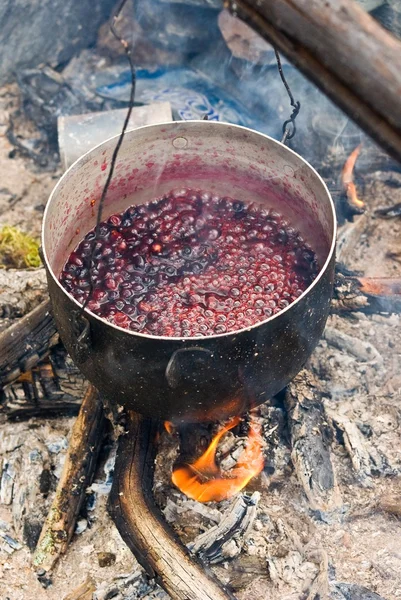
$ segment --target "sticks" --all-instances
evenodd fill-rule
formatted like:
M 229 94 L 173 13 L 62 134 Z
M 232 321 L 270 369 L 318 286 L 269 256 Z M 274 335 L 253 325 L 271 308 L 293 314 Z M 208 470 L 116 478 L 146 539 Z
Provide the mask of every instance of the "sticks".
M 346 314 L 347 312 L 360 311 L 369 314 L 401 312 L 401 278 L 366 278 L 353 275 L 347 275 L 337 272 L 332 303 L 332 312 L 339 314 Z
M 257 506 L 260 499 L 260 492 L 254 492 L 250 497 L 241 493 L 230 508 L 224 515 L 219 523 L 208 530 L 198 535 L 196 539 L 187 546 L 192 552 L 208 559 L 208 563 L 215 564 L 232 559 L 240 554 L 245 540 L 248 534 L 251 529 L 257 513 Z
M 48 299 L 8 328 L 0 334 L 0 388 L 14 381 L 23 373 L 29 370 L 38 363 L 58 341 L 58 335 L 53 318 L 50 313 L 50 302 Z
M 355 2 L 347 0 L 273 0 L 262 2 L 255 0 L 225 0 L 231 11 L 252 27 L 279 50 L 343 110 L 397 160 L 401 160 L 401 104 L 398 99 L 401 87 L 401 42 L 383 28 Z
M 120 437 L 113 484 L 109 500 L 109 511 L 124 541 L 150 576 L 157 577 L 158 581 L 170 595 L 173 600 L 226 600 L 233 597 L 213 576 L 205 571 L 205 567 L 194 560 L 167 526 L 153 500 L 152 489 L 154 462 L 156 447 L 155 439 L 158 435 L 159 427 L 156 421 L 143 418 L 131 411 L 127 415 L 126 432 Z
M 291 457 L 300 482 L 308 499 L 311 509 L 320 513 L 329 513 L 341 507 L 342 502 L 333 467 L 330 454 L 330 437 L 329 428 L 321 401 L 313 391 L 314 387 L 312 377 L 308 371 L 304 370 L 289 385 L 286 398 L 286 403 L 289 414 L 289 420 L 291 435 L 292 452 Z
M 101 443 L 104 425 L 103 407 L 99 399 L 97 390 L 90 385 L 83 400 L 79 414 L 72 430 L 70 443 L 65 461 L 62 475 L 58 484 L 54 499 L 41 533 L 33 559 L 33 564 L 39 578 L 42 582 L 46 582 L 58 559 L 66 550 L 74 531 L 77 518 L 85 495 L 85 491 L 92 479 Z
M 14 382 L 4 388 L 2 392 L 2 402 L 0 408 L 0 414 L 5 416 L 9 419 L 25 419 L 35 416 L 45 416 L 78 415 L 84 392 L 88 385 L 83 375 L 74 364 L 62 345 L 58 345 L 52 348 L 49 355 L 45 360 L 41 360 L 38 365 L 22 375 Z

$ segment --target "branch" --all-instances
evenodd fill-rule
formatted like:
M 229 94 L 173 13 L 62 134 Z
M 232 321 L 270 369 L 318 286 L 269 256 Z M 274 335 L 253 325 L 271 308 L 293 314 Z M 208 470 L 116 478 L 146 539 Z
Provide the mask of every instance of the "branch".
M 232 12 L 252 27 L 279 50 L 345 112 L 395 158 L 401 162 L 401 104 L 399 100 L 401 85 L 401 42 L 382 27 L 355 2 L 348 0 L 276 0 L 227 0 L 226 4 Z
M 87 486 L 91 483 L 95 468 L 98 454 L 101 445 L 104 423 L 103 408 L 97 390 L 90 385 L 82 402 L 79 414 L 74 424 L 61 478 L 60 478 L 54 498 L 38 542 L 33 559 L 33 565 L 40 580 L 45 583 L 60 556 L 65 553 L 74 531 L 78 515 L 84 499 Z
M 166 524 L 154 502 L 152 491 L 154 463 L 155 454 L 157 449 L 155 441 L 159 428 L 158 423 L 154 420 L 143 418 L 131 411 L 127 413 L 126 431 L 120 437 L 112 489 L 109 500 L 109 511 L 123 539 L 141 564 L 151 577 L 156 577 L 158 581 L 170 595 L 173 600 L 229 600 L 233 597 L 204 566 L 199 564 L 189 553 Z

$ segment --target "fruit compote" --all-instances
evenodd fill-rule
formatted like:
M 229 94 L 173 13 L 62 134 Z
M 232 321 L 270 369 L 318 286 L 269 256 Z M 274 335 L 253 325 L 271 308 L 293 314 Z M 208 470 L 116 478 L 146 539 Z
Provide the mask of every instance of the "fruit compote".
M 63 285 L 81 304 L 90 296 L 87 307 L 99 316 L 120 327 L 152 335 L 186 337 L 222 334 L 248 327 L 281 311 L 302 294 L 319 272 L 315 253 L 292 225 L 277 212 L 198 190 L 181 189 L 173 191 L 150 203 L 130 207 L 123 213 L 113 215 L 101 223 L 96 241 L 94 230 L 90 231 L 69 258 L 60 276 Z

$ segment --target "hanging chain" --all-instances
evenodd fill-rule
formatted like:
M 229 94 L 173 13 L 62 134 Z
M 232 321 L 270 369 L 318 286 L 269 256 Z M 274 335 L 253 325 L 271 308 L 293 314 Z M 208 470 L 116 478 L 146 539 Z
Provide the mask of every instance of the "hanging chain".
M 94 289 L 93 276 L 92 274 L 94 262 L 94 255 L 96 251 L 97 242 L 99 238 L 99 234 L 103 208 L 107 194 L 114 172 L 117 159 L 130 119 L 134 104 L 136 83 L 136 74 L 132 56 L 132 49 L 130 45 L 116 30 L 116 24 L 127 1 L 128 0 L 122 0 L 114 14 L 110 25 L 110 29 L 115 38 L 121 43 L 129 63 L 131 74 L 131 85 L 129 103 L 122 129 L 113 152 L 107 177 L 105 184 L 103 188 L 98 207 L 95 231 L 95 236 L 92 242 L 92 247 L 90 259 L 90 286 L 87 297 L 81 308 L 81 317 L 92 295 Z
M 296 132 L 296 127 L 295 120 L 299 113 L 301 106 L 300 102 L 295 100 L 289 85 L 286 79 L 284 74 L 280 57 L 278 51 L 274 48 L 275 55 L 276 57 L 278 70 L 282 81 L 289 97 L 291 106 L 294 108 L 289 118 L 285 121 L 284 121 L 282 129 L 283 135 L 281 142 L 284 143 L 288 140 L 293 138 Z

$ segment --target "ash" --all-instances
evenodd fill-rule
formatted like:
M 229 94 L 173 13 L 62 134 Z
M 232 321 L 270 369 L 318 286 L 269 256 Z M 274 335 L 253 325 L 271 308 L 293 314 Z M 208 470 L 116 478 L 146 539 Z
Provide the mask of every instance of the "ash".
M 400 459 L 401 333 L 401 314 L 356 312 L 330 316 L 325 335 L 305 369 L 290 387 L 290 393 L 311 416 L 316 402 L 320 412 L 315 431 L 316 440 L 324 439 L 334 470 L 312 461 L 310 473 L 301 471 L 306 466 L 295 450 L 306 436 L 295 434 L 297 417 L 282 394 L 258 411 L 266 441 L 264 473 L 249 484 L 246 494 L 261 493 L 249 526 L 239 528 L 224 543 L 212 567 L 221 580 L 231 585 L 239 600 L 261 598 L 291 600 L 329 597 L 333 600 L 395 600 L 401 598 L 401 463 Z M 74 536 L 67 551 L 54 572 L 52 585 L 44 590 L 31 569 L 31 556 L 60 476 L 73 417 L 44 418 L 39 416 L 11 423 L 2 404 L 0 448 L 0 598 L 16 600 L 121 600 L 169 598 L 153 581 L 148 579 L 118 534 L 107 513 L 106 504 L 112 475 L 114 444 L 111 433 L 108 438 Z M 374 161 L 372 146 L 368 146 L 369 156 L 362 178 L 357 181 L 368 212 L 343 223 L 340 233 L 346 233 L 340 259 L 350 269 L 362 271 L 367 276 L 401 277 L 401 219 L 382 220 L 374 216 L 374 209 L 401 202 L 401 175 L 389 159 Z M 56 160 L 40 166 L 28 152 L 17 151 L 6 135 L 12 115 L 17 133 L 23 131 L 26 139 L 38 133 L 21 111 L 18 87 L 11 84 L 0 89 L 0 220 L 38 236 L 45 202 L 61 172 Z M 165 517 L 184 543 L 197 546 L 198 537 L 230 518 L 246 497 L 241 495 L 220 503 L 202 504 L 188 499 L 170 484 L 171 469 L 178 452 L 176 437 L 163 433 L 157 460 L 154 493 Z M 4 327 L 42 301 L 45 293 L 43 272 L 31 273 L 35 285 L 25 283 L 26 272 L 1 272 L 0 307 L 0 326 Z M 341 161 L 336 157 L 321 164 L 329 185 L 335 188 Z M 228 435 L 224 442 L 227 469 L 234 464 L 239 441 Z M 77 375 L 68 391 L 78 399 L 85 387 Z M 8 402 L 25 394 L 20 383 L 4 396 Z M 314 473 L 322 473 L 322 479 L 314 484 Z

